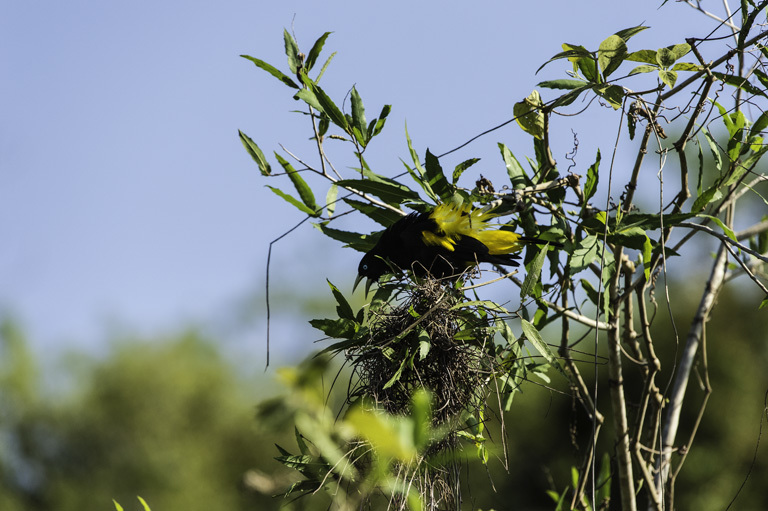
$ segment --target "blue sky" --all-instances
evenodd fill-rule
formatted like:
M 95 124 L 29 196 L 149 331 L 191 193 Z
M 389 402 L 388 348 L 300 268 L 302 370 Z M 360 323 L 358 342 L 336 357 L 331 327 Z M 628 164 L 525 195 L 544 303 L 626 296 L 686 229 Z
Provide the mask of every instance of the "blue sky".
M 292 26 L 305 52 L 324 31 L 333 31 L 325 51 L 339 51 L 323 80 L 326 90 L 339 99 L 356 84 L 372 117 L 385 103 L 394 105 L 384 133 L 366 155 L 380 174 L 399 174 L 406 153 L 404 123 L 420 152 L 442 153 L 512 116 L 512 105 L 529 94 L 539 80 L 561 77 L 568 64 L 554 63 L 535 77 L 533 72 L 567 41 L 593 47 L 615 31 L 643 23 L 652 27 L 632 40 L 630 49 L 655 48 L 707 33 L 712 23 L 691 9 L 673 1 L 658 11 L 658 2 L 544 0 L 537 2 L 486 1 L 456 4 L 435 1 L 370 3 L 322 2 L 5 2 L 0 9 L 0 314 L 18 318 L 39 351 L 98 350 L 109 332 L 159 333 L 189 322 L 214 325 L 234 351 L 253 353 L 255 367 L 263 364 L 263 291 L 267 244 L 302 218 L 263 186 L 286 184 L 263 179 L 237 138 L 241 128 L 269 155 L 282 143 L 299 154 L 313 156 L 303 117 L 288 112 L 297 107 L 286 87 L 237 55 L 250 54 L 286 69 L 281 30 Z M 275 247 L 272 289 L 290 297 L 289 288 L 300 287 L 302 294 L 325 293 L 326 276 L 343 288 L 351 288 L 359 255 L 325 239 L 307 224 Z M 526 137 L 514 124 L 481 139 L 444 162 L 446 169 L 471 156 L 483 157 L 479 170 L 491 176 L 503 169 L 495 143 L 502 140 L 520 155 L 530 154 Z M 287 302 L 275 326 L 278 362 L 312 350 L 314 335 Z M 592 135 L 603 114 L 595 108 L 581 126 L 561 123 L 558 161 L 572 147 L 571 127 L 579 134 L 578 172 L 592 163 L 597 146 Z M 255 303 L 250 322 L 240 323 L 241 313 Z M 343 168 L 347 154 L 334 154 Z

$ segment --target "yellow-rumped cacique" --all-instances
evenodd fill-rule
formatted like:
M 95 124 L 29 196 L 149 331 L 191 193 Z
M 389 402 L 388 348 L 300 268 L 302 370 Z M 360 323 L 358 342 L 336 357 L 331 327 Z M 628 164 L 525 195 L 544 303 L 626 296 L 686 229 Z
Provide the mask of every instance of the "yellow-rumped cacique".
M 487 222 L 496 215 L 485 209 L 475 209 L 468 205 L 445 203 L 423 213 L 414 212 L 402 218 L 385 230 L 377 243 L 360 261 L 355 287 L 359 284 L 360 280 L 367 277 L 370 283 L 376 281 L 393 267 L 405 270 L 409 269 L 419 276 L 429 275 L 439 279 L 456 279 L 467 269 L 483 262 L 499 265 L 518 266 L 519 252 L 526 243 L 543 244 L 548 242 L 538 238 L 526 237 L 511 231 L 494 228 Z M 551 243 L 555 246 L 562 246 L 557 243 Z

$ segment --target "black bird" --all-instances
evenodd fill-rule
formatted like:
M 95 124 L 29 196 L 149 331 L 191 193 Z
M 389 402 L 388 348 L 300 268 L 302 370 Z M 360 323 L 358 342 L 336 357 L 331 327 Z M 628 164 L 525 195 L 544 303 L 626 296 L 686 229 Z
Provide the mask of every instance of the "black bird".
M 410 269 L 417 275 L 429 274 L 436 278 L 457 277 L 466 269 L 483 262 L 501 265 L 518 266 L 519 252 L 526 243 L 547 243 L 542 240 L 522 236 L 511 231 L 491 229 L 487 221 L 494 216 L 489 211 L 471 208 L 467 205 L 442 204 L 425 213 L 411 213 L 398 221 L 383 232 L 378 242 L 362 259 L 358 268 L 358 275 L 355 286 L 366 276 L 370 282 L 377 280 L 393 266 L 402 269 Z

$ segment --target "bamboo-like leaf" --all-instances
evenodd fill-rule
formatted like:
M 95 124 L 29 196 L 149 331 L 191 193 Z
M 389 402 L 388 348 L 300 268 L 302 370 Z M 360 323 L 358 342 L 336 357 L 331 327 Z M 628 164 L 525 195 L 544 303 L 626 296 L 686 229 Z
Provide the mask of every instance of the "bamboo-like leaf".
M 317 211 L 319 209 L 312 190 L 309 186 L 291 164 L 276 152 L 273 154 L 284 169 L 294 185 L 301 199 L 305 205 L 313 211 Z M 319 216 L 319 211 L 313 215 L 314 216 Z
M 334 182 L 330 187 L 326 195 L 326 209 L 329 219 L 333 214 L 337 205 L 338 187 Z
M 601 160 L 601 154 L 599 148 L 597 152 L 596 161 L 588 168 L 586 181 L 584 189 L 584 203 L 586 204 L 588 201 L 596 192 L 599 179 L 599 167 Z
M 527 177 L 523 168 L 506 145 L 502 143 L 497 143 L 500 150 L 513 188 L 517 189 L 524 188 L 527 183 Z
M 326 40 L 331 33 L 332 32 L 325 32 L 321 37 L 317 39 L 313 46 L 307 55 L 306 59 L 305 64 L 307 71 L 311 70 L 315 64 L 319 55 L 321 52 Z
M 556 358 L 550 347 L 546 344 L 538 331 L 534 326 L 534 325 L 524 319 L 521 319 L 521 324 L 524 335 L 525 334 L 526 338 L 533 346 L 545 359 L 549 363 L 555 366 L 558 366 Z
M 316 211 L 308 207 L 303 203 L 294 197 L 288 194 L 277 188 L 268 185 L 266 186 L 276 194 L 297 208 L 301 211 L 311 216 L 315 217 L 320 215 Z
M 317 84 L 312 84 L 311 89 L 317 99 L 319 105 L 324 113 L 328 115 L 331 121 L 348 133 L 350 132 L 346 116 L 343 113 L 326 93 Z
M 354 189 L 365 193 L 369 193 L 381 199 L 388 204 L 400 204 L 414 200 L 419 200 L 418 194 L 412 190 L 403 185 L 397 186 L 389 183 L 367 179 L 348 179 L 337 181 L 336 184 L 341 187 Z
M 299 51 L 298 44 L 290 33 L 284 28 L 284 42 L 289 68 L 294 75 L 295 75 L 302 64 L 301 60 L 299 57 Z
M 642 253 L 642 259 L 644 270 L 644 275 L 647 282 L 650 278 L 650 272 L 651 268 L 650 265 L 652 254 L 652 250 L 653 246 L 650 238 L 646 235 Z
M 313 226 L 325 235 L 337 241 L 340 241 L 351 248 L 363 252 L 367 252 L 373 248 L 377 238 L 372 235 L 340 230 L 328 227 L 326 222 L 312 223 Z
M 645 26 L 640 25 L 638 26 L 632 27 L 619 31 L 615 35 L 621 38 L 625 43 L 632 37 L 640 32 L 641 32 L 651 27 Z
M 477 163 L 481 158 L 472 158 L 467 160 L 466 160 L 456 166 L 453 172 L 452 177 L 452 183 L 456 184 L 458 180 L 465 170 Z
M 285 84 L 293 88 L 298 89 L 300 88 L 292 79 L 271 65 L 259 59 L 246 55 L 240 55 L 241 57 L 251 61 L 258 67 L 266 71 L 270 74 L 277 78 Z
M 728 237 L 736 243 L 738 241 L 733 230 L 728 227 L 717 217 L 709 215 L 703 214 L 699 214 L 696 216 L 704 217 L 709 219 L 719 226 Z
M 242 132 L 243 131 L 238 130 L 240 140 L 247 151 L 259 167 L 261 174 L 265 176 L 271 175 L 271 167 L 258 145 L 254 143 L 252 139 Z
M 520 290 L 520 296 L 522 301 L 527 297 L 533 295 L 533 290 L 536 284 L 538 283 L 542 268 L 549 248 L 549 244 L 545 244 L 541 249 L 527 268 L 527 273 Z
M 378 118 L 373 120 L 370 124 L 368 128 L 368 138 L 369 140 L 381 132 L 385 124 L 386 119 L 389 114 L 391 110 L 391 105 L 384 105 L 380 114 Z
M 425 159 L 425 176 L 432 190 L 444 201 L 448 201 L 453 194 L 453 188 L 447 180 L 437 157 L 435 156 L 427 148 Z
M 570 79 L 556 79 L 558 80 L 543 81 L 537 84 L 539 86 L 551 89 L 562 89 L 571 90 L 576 89 L 590 84 L 584 80 Z
M 323 109 L 314 93 L 311 89 L 307 88 L 302 88 L 294 95 L 294 99 L 301 99 L 310 106 L 320 112 L 323 112 Z
M 367 122 L 365 116 L 365 111 L 361 96 L 354 85 L 350 93 L 353 125 L 356 129 L 354 133 L 358 142 L 359 142 L 364 148 L 368 141 L 368 135 Z
M 336 286 L 332 284 L 330 280 L 326 279 L 328 284 L 337 303 L 337 307 L 336 308 L 338 316 L 343 319 L 355 320 L 355 315 L 349 303 L 340 291 Z
M 343 201 L 353 208 L 361 212 L 376 222 L 385 227 L 389 227 L 390 226 L 403 217 L 403 216 L 392 210 L 380 207 L 370 203 L 346 198 Z

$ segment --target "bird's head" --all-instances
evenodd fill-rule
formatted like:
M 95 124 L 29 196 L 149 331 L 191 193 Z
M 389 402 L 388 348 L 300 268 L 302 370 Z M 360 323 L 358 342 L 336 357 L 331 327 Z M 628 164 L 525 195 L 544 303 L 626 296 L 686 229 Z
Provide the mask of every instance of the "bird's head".
M 385 260 L 379 256 L 369 252 L 361 260 L 358 267 L 358 276 L 355 282 L 353 290 L 363 278 L 367 278 L 366 293 L 367 294 L 370 287 L 373 282 L 378 280 L 383 274 L 390 270 L 390 269 Z

